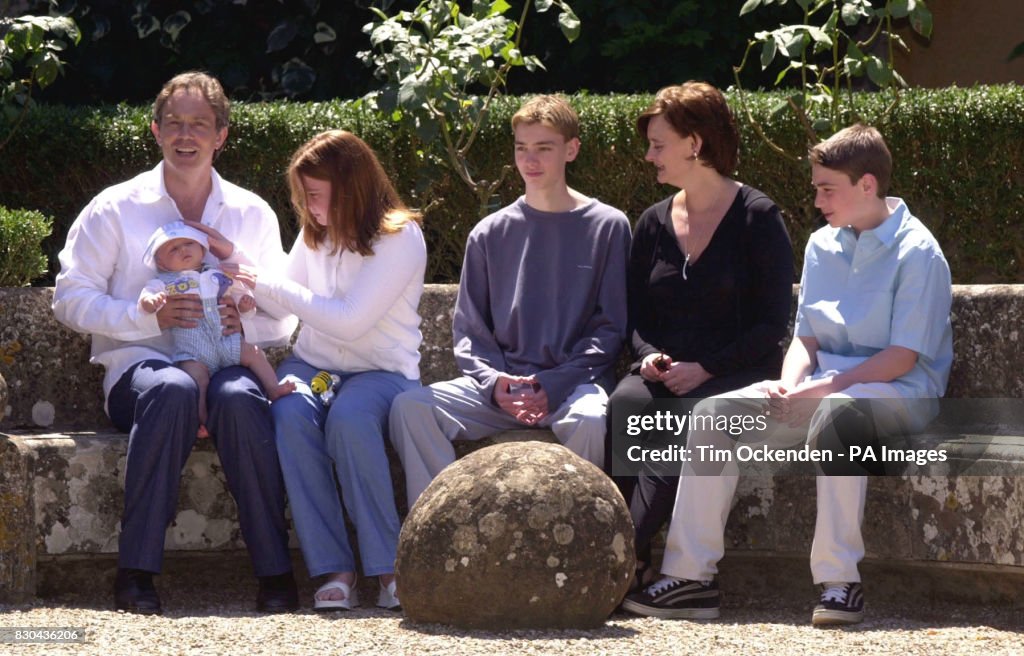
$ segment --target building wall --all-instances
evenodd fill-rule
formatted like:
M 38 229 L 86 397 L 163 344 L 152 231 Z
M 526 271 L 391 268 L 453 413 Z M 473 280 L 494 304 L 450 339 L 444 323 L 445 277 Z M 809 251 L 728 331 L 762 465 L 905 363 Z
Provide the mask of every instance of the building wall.
M 933 33 L 930 42 L 922 40 L 908 26 L 899 32 L 911 49 L 910 53 L 897 53 L 895 67 L 911 86 L 935 88 L 955 84 L 962 87 L 977 84 L 1015 83 L 1024 84 L 1024 57 L 1019 57 L 1008 63 L 1007 57 L 1016 45 L 1024 40 L 1024 0 L 932 0 L 928 5 L 933 14 L 934 22 Z

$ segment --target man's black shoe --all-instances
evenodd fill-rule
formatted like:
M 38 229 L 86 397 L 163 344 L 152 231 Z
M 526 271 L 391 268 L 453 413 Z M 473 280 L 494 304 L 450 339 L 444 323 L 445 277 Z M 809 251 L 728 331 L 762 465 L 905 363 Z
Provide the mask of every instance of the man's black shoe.
M 273 613 L 293 612 L 299 608 L 298 593 L 293 573 L 290 571 L 280 575 L 257 577 L 259 582 L 259 590 L 257 598 L 257 608 L 258 612 Z
M 119 568 L 116 575 L 114 593 L 115 610 L 141 614 L 162 614 L 162 609 L 160 600 L 153 583 L 153 573 L 143 570 L 124 568 Z

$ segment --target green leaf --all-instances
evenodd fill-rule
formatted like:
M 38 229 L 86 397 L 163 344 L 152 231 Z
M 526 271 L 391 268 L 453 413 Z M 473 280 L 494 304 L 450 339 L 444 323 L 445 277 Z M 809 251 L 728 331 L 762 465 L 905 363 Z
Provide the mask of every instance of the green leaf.
M 859 21 L 865 15 L 862 8 L 858 4 L 848 2 L 843 4 L 841 11 L 841 16 L 844 23 L 848 26 L 856 25 Z
M 386 42 L 393 39 L 399 40 L 402 35 L 401 29 L 390 23 L 385 23 L 375 27 L 370 34 L 370 42 L 372 47 L 376 47 L 382 43 Z M 368 24 L 367 27 L 369 27 L 373 24 Z
M 528 71 L 533 72 L 538 69 L 542 70 L 546 70 L 546 68 L 538 57 L 534 56 L 526 56 L 523 61 L 524 65 Z
M 500 56 L 506 61 L 516 66 L 525 64 L 521 51 L 515 47 L 514 42 L 509 42 L 500 50 Z
M 131 17 L 131 22 L 137 32 L 139 39 L 144 39 L 160 29 L 160 22 L 156 17 L 150 14 L 136 14 Z
M 826 49 L 830 49 L 833 44 L 833 39 L 828 33 L 820 28 L 813 26 L 808 26 L 807 32 L 810 37 L 815 43 L 815 51 L 819 52 Z
M 824 135 L 833 132 L 833 127 L 829 119 L 823 118 L 813 120 L 812 127 L 816 133 Z
M 903 18 L 909 15 L 910 9 L 910 0 L 892 0 L 889 5 L 890 15 L 894 18 Z
M 548 11 L 554 4 L 554 0 L 534 0 L 534 6 L 537 11 L 541 13 Z
M 282 50 L 297 36 L 299 29 L 298 22 L 292 19 L 285 19 L 278 23 L 270 33 L 266 39 L 267 46 L 266 53 L 270 53 Z
M 774 39 L 769 39 L 763 43 L 761 55 L 761 60 L 762 70 L 766 69 L 774 59 L 776 55 L 777 49 L 776 43 Z
M 783 50 L 789 58 L 794 59 L 799 58 L 806 47 L 808 41 L 807 36 L 807 32 L 801 30 L 792 32 L 784 36 L 781 46 Z
M 1008 57 L 1008 61 L 1021 57 L 1024 57 L 1024 41 L 1016 46 L 1015 46 Z
M 933 25 L 933 18 L 931 12 L 925 7 L 923 3 L 919 3 L 910 11 L 910 22 L 913 29 L 919 34 L 927 38 L 931 37 Z
M 571 43 L 577 39 L 581 30 L 581 22 L 574 12 L 566 6 L 558 18 L 558 23 L 561 30 L 566 39 Z
M 502 15 L 512 7 L 506 0 L 495 0 L 490 6 L 486 15 L 489 16 Z
M 185 11 L 179 11 L 172 14 L 165 19 L 162 26 L 163 31 L 169 35 L 172 41 L 176 41 L 180 33 L 191 21 L 191 17 L 189 13 Z
M 29 27 L 26 33 L 26 42 L 27 47 L 33 50 L 37 50 L 42 44 L 45 38 L 45 30 L 37 23 L 33 22 Z
M 833 9 L 829 16 L 829 17 L 822 27 L 823 30 L 828 34 L 835 34 L 840 14 L 839 9 Z
M 305 93 L 311 89 L 316 79 L 316 72 L 302 60 L 298 58 L 292 58 L 276 71 L 282 89 L 288 97 L 293 97 Z
M 429 85 L 427 81 L 417 74 L 412 74 L 403 79 L 399 85 L 398 94 L 398 106 L 407 109 L 411 109 L 421 104 L 426 100 L 429 89 Z
M 774 86 L 778 87 L 785 77 L 794 67 L 791 65 L 786 67 L 778 74 L 776 79 L 774 82 Z
M 36 79 L 42 89 L 55 82 L 62 69 L 61 62 L 55 53 L 49 52 L 45 52 L 43 58 L 43 62 L 35 70 Z
M 336 41 L 337 35 L 335 30 L 331 26 L 324 22 L 318 22 L 316 25 L 316 31 L 313 36 L 314 42 L 318 44 L 329 43 Z
M 378 109 L 382 114 L 386 115 L 391 114 L 394 121 L 398 121 L 400 117 L 395 119 L 393 115 L 395 111 L 401 111 L 397 106 L 397 86 L 392 84 L 386 84 L 375 94 L 375 102 Z
M 857 45 L 855 41 L 848 42 L 846 55 L 843 60 L 844 68 L 849 76 L 859 77 L 864 75 L 864 63 L 865 55 Z
M 893 79 L 891 70 L 878 56 L 869 55 L 866 59 L 866 66 L 869 79 L 878 86 L 884 88 L 890 85 Z
M 739 14 L 741 17 L 755 10 L 762 4 L 763 0 L 747 0 L 741 8 Z

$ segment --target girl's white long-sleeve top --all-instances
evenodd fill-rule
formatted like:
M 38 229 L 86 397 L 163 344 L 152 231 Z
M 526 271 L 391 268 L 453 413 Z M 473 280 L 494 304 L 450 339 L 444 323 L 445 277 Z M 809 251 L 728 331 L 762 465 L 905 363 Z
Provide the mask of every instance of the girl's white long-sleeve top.
M 351 372 L 378 370 L 397 372 L 411 380 L 419 379 L 419 347 L 422 341 L 418 308 L 422 292 L 427 257 L 423 233 L 415 222 L 409 222 L 396 232 L 380 236 L 373 244 L 373 254 L 367 257 L 348 250 L 340 250 L 332 256 L 330 243 L 313 250 L 307 247 L 300 232 L 289 255 L 285 275 L 263 270 L 258 275 L 255 291 L 258 304 L 269 301 L 297 316 L 302 322 L 293 353 L 313 366 L 332 371 Z

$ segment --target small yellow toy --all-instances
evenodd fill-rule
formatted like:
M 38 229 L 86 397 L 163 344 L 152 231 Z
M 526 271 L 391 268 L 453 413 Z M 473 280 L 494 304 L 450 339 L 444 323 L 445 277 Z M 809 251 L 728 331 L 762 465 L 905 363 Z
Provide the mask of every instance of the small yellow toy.
M 335 389 L 340 382 L 340 376 L 324 371 L 319 371 L 312 379 L 310 383 L 310 388 L 314 394 L 319 395 L 323 404 L 328 406 L 332 401 L 336 394 Z

